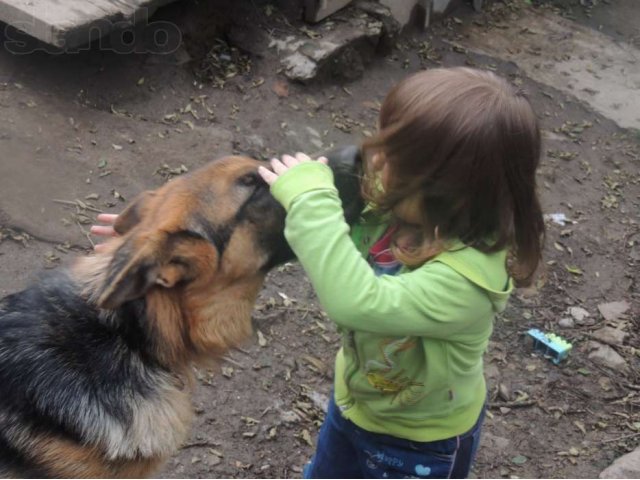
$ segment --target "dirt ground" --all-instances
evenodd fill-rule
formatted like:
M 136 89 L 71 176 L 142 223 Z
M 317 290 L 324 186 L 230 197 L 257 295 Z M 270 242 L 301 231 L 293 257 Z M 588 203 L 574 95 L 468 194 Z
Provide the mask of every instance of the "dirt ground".
M 75 55 L 14 55 L 0 51 L 0 270 L 0 296 L 20 289 L 43 268 L 56 268 L 91 247 L 86 232 L 98 211 L 117 212 L 138 192 L 225 153 L 241 152 L 265 159 L 282 152 L 313 151 L 358 141 L 374 129 L 378 107 L 389 87 L 412 71 L 439 66 L 470 65 L 497 71 L 527 92 L 541 120 L 545 141 L 538 180 L 545 214 L 563 213 L 568 220 L 562 226 L 549 219 L 544 275 L 535 287 L 517 292 L 497 322 L 485 363 L 490 389 L 490 410 L 474 474 L 477 478 L 592 478 L 622 454 L 640 444 L 640 369 L 638 267 L 640 260 L 640 112 L 625 116 L 627 129 L 621 129 L 614 101 L 601 103 L 594 87 L 569 87 L 583 72 L 555 68 L 572 50 L 550 54 L 544 43 L 570 39 L 577 30 L 601 46 L 604 38 L 631 53 L 623 85 L 627 99 L 640 96 L 640 77 L 634 76 L 640 59 L 640 7 L 635 0 L 494 1 L 480 14 L 465 5 L 426 32 L 409 32 L 400 38 L 391 54 L 374 59 L 361 79 L 345 83 L 327 81 L 305 86 L 286 82 L 270 42 L 304 26 L 287 19 L 283 4 L 257 1 L 219 10 L 224 2 L 201 3 L 187 0 L 159 11 L 156 17 L 176 21 L 183 33 L 184 48 L 168 58 L 144 54 L 118 55 L 98 47 Z M 310 458 L 332 380 L 332 364 L 339 337 L 317 303 L 307 278 L 297 264 L 287 264 L 270 274 L 255 311 L 256 337 L 215 371 L 201 371 L 194 401 L 197 417 L 190 440 L 160 473 L 165 478 L 248 477 L 299 477 L 303 464 Z M 558 333 L 574 344 L 568 359 L 557 366 L 533 350 L 524 333 L 531 328 Z M 604 53 L 585 67 L 597 79 L 616 66 Z M 541 30 L 555 21 L 566 32 L 562 38 L 529 26 L 535 20 Z M 624 313 L 612 313 L 602 304 L 628 305 Z M 607 351 L 609 359 L 599 360 L 594 350 Z

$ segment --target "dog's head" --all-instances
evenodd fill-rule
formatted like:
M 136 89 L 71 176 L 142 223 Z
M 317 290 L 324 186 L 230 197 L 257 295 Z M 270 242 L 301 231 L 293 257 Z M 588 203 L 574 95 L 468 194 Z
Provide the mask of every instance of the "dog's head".
M 158 189 L 141 194 L 119 216 L 114 228 L 121 235 L 109 243 L 106 252 L 97 256 L 108 263 L 99 273 L 100 279 L 91 295 L 98 307 L 108 310 L 115 310 L 131 301 L 144 298 L 147 324 L 161 345 L 159 354 L 168 362 L 184 360 L 196 354 L 215 355 L 238 343 L 251 334 L 251 311 L 265 275 L 272 266 L 293 257 L 283 235 L 285 211 L 271 195 L 268 186 L 256 172 L 261 162 L 243 157 L 226 157 L 212 162 L 189 174 L 177 178 Z
M 143 193 L 121 213 L 115 225 L 115 230 L 123 237 L 113 255 L 104 289 L 98 300 L 99 307 L 113 309 L 130 300 L 142 297 L 152 288 L 170 289 L 194 283 L 208 286 L 211 292 L 222 290 L 237 281 L 255 277 L 261 279 L 272 266 L 291 257 L 291 252 L 283 236 L 285 212 L 270 194 L 268 186 L 257 173 L 259 162 L 245 157 L 227 157 L 210 163 L 188 175 L 177 178 L 157 190 Z
M 261 162 L 243 157 L 225 157 L 184 176 L 175 179 L 157 190 L 143 193 L 120 214 L 114 228 L 121 235 L 112 241 L 105 255 L 109 263 L 101 277 L 100 286 L 91 294 L 99 308 L 116 310 L 129 301 L 145 298 L 146 313 L 155 332 L 162 340 L 165 357 L 174 361 L 190 350 L 209 355 L 223 352 L 251 334 L 251 310 L 266 274 L 276 264 L 294 258 L 284 236 L 285 210 L 270 194 L 269 187 L 256 172 Z M 355 171 L 357 158 L 351 159 L 352 169 L 345 168 L 344 158 L 338 156 L 330 162 L 336 173 L 342 199 L 346 207 L 361 204 Z

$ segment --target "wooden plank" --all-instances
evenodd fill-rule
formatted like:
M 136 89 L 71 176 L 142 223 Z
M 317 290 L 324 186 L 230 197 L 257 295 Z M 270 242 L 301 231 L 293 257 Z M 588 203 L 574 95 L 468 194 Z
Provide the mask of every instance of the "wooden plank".
M 174 0 L 0 0 L 0 20 L 44 42 L 62 49 L 73 48 L 90 42 L 98 37 L 108 35 L 116 23 L 126 21 L 137 21 L 146 20 L 159 7 Z

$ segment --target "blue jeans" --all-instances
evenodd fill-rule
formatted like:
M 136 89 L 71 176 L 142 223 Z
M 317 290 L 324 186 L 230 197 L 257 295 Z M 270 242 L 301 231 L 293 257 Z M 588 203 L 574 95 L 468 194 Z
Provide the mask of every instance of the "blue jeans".
M 465 434 L 440 441 L 426 442 L 416 442 L 381 434 L 372 433 L 362 429 L 343 417 L 332 398 L 330 402 L 328 412 L 320 431 L 316 453 L 312 460 L 304 469 L 304 478 L 466 478 L 472 466 L 479 443 L 481 429 L 485 412 L 484 408 L 474 427 Z

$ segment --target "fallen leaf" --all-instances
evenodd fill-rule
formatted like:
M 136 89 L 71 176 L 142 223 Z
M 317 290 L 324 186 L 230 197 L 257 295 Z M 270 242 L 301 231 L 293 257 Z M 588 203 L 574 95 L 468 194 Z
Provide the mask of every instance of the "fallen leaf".
M 312 356 L 307 354 L 305 354 L 300 357 L 314 369 L 320 373 L 322 373 L 326 372 L 326 365 L 320 360 L 315 357 Z
M 267 341 L 264 335 L 260 330 L 256 330 L 258 338 L 258 342 L 261 348 L 267 346 Z
M 578 267 L 567 265 L 565 265 L 566 270 L 570 273 L 574 275 L 581 276 L 585 273 Z
M 247 426 L 252 426 L 260 423 L 260 421 L 250 417 L 241 416 L 241 420 L 244 421 Z
M 210 447 L 209 452 L 218 457 L 223 458 L 224 458 L 224 454 L 220 452 L 220 451 L 216 449 L 211 448 Z M 217 444 L 219 443 L 214 443 Z
M 117 191 L 116 190 L 112 190 L 111 192 L 114 198 L 115 198 L 123 202 L 125 202 L 126 201 L 124 197 Z
M 278 294 L 283 300 L 283 305 L 286 307 L 291 306 L 293 302 L 286 294 L 282 292 L 278 292 Z
M 303 429 L 301 436 L 304 441 L 310 446 L 314 446 L 313 445 L 309 431 L 307 429 Z
M 289 95 L 289 86 L 287 82 L 283 80 L 278 79 L 272 86 L 273 91 L 278 97 L 283 98 L 288 97 Z

